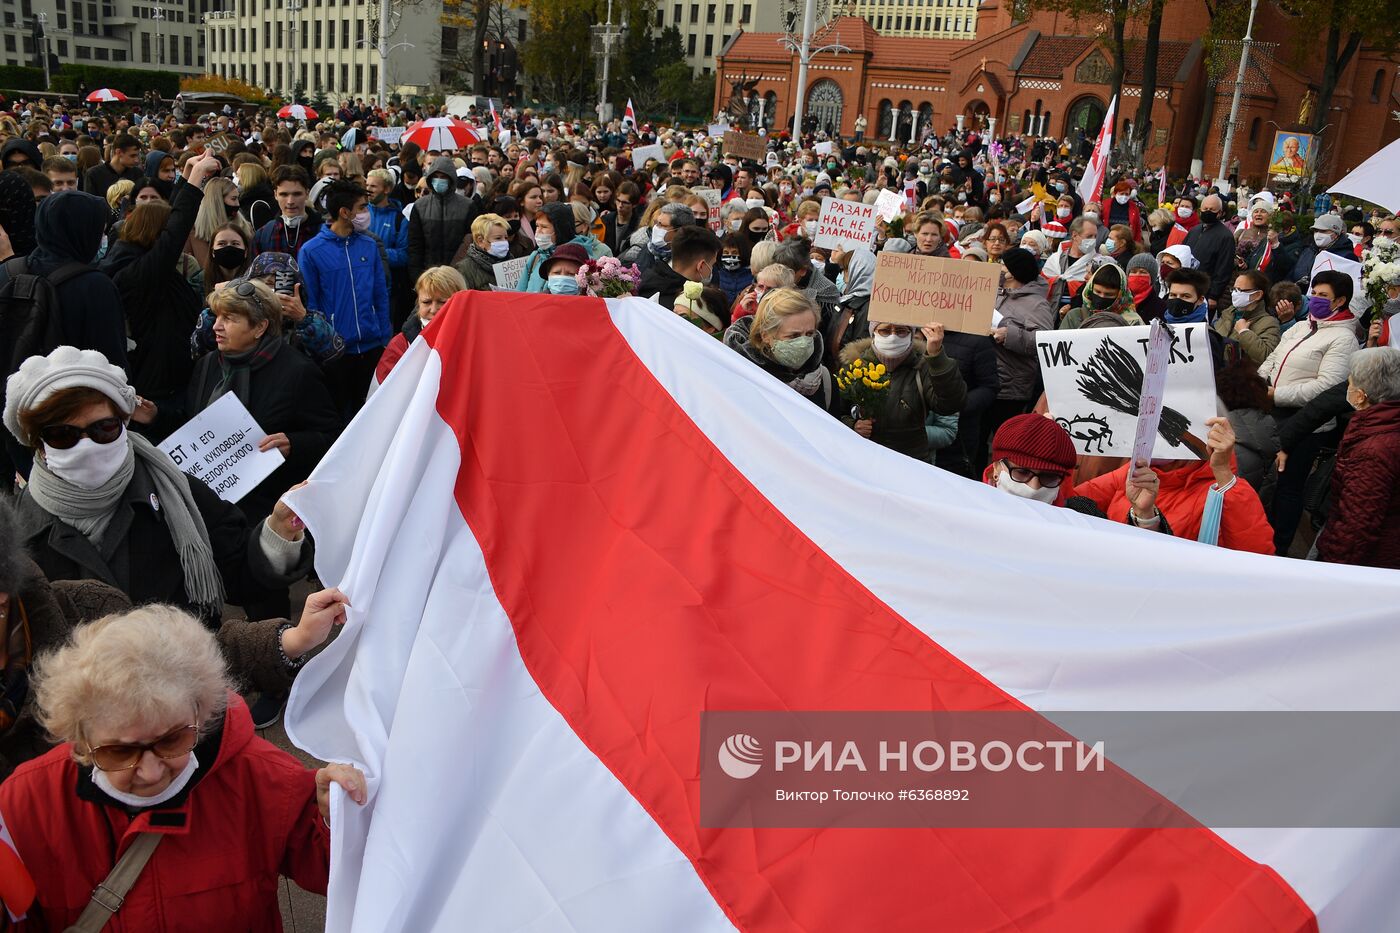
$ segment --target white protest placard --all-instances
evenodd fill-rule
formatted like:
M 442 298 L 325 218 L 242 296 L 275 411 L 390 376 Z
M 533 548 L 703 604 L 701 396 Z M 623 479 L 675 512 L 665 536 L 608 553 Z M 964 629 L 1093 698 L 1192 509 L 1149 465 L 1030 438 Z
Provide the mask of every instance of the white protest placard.
M 713 231 L 718 231 L 720 226 L 720 210 L 722 198 L 722 191 L 712 188 L 697 187 L 690 190 L 707 203 L 708 209 L 708 226 Z
M 236 503 L 282 464 L 285 458 L 279 450 L 260 451 L 257 446 L 267 435 L 236 396 L 229 391 L 167 438 L 159 447 L 178 468 L 190 476 L 202 481 L 225 502 Z
M 634 169 L 640 170 L 645 164 L 648 159 L 655 159 L 659 162 L 665 162 L 665 154 L 663 146 L 658 144 L 633 148 L 632 155 Z
M 1037 333 L 1037 350 L 1050 413 L 1069 432 L 1080 455 L 1131 458 L 1147 366 L 1151 327 L 1145 326 L 1045 331 Z M 1208 335 L 1209 324 L 1190 324 L 1171 327 L 1165 385 L 1161 393 L 1160 419 L 1150 460 L 1193 460 L 1209 457 L 1204 441 L 1209 431 L 1205 421 L 1217 415 L 1213 360 Z
M 1037 199 L 1036 195 L 1032 195 L 1015 206 L 1016 213 L 1023 215 L 1028 215 L 1033 209 Z
M 1139 402 L 1138 417 L 1131 460 L 1133 464 L 1150 461 L 1160 425 L 1163 396 L 1169 361 L 1171 345 L 1168 329 L 1160 319 L 1150 325 L 1149 337 L 1146 355 L 1146 370 Z
M 388 145 L 398 145 L 404 133 L 406 127 L 400 126 L 389 127 L 381 126 L 370 128 L 370 135 Z
M 888 223 L 905 210 L 906 202 L 901 195 L 889 189 L 881 190 L 875 202 L 875 210 L 878 217 Z
M 529 255 L 521 257 L 503 260 L 492 266 L 498 289 L 510 291 L 516 290 L 521 275 L 529 259 Z
M 991 329 L 1001 272 L 999 265 L 883 251 L 877 254 L 877 263 L 868 310 L 869 320 L 918 326 L 940 323 L 950 330 L 981 335 L 987 335 Z
M 821 142 L 817 142 L 814 146 L 814 153 L 818 155 L 824 155 L 832 153 L 833 149 L 833 143 L 829 141 L 825 141 Z
M 727 124 L 712 124 L 708 126 L 707 135 L 711 138 L 723 138 L 724 133 L 728 130 Z
M 1309 277 L 1309 281 L 1320 272 L 1329 270 L 1344 272 L 1353 279 L 1353 304 L 1358 311 L 1365 310 L 1369 303 L 1358 301 L 1367 294 L 1362 286 L 1362 263 L 1327 251 L 1319 251 L 1315 258 Z
M 849 250 L 859 246 L 873 247 L 876 235 L 875 216 L 875 207 L 861 202 L 843 200 L 831 197 L 823 197 L 821 210 L 813 243 L 815 247 Z

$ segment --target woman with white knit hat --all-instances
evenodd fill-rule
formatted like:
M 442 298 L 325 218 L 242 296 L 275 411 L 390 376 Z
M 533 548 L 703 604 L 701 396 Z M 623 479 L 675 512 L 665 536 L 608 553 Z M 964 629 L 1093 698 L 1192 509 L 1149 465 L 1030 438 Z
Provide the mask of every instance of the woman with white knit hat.
M 310 572 L 312 549 L 299 519 L 280 501 L 270 518 L 251 529 L 236 506 L 219 499 L 203 482 L 186 477 L 165 454 L 127 427 L 140 402 L 122 371 L 99 352 L 63 346 L 44 357 L 30 357 L 7 381 L 3 425 L 35 455 L 34 469 L 16 507 L 23 543 L 49 580 L 97 579 L 123 590 L 135 603 L 164 602 L 184 607 L 216 626 L 225 600 L 240 605 L 286 587 Z

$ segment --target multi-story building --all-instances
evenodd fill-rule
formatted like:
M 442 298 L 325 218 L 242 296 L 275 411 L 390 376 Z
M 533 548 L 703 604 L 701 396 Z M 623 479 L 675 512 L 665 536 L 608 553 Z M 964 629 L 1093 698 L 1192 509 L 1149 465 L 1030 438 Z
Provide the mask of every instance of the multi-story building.
M 680 32 L 685 52 L 685 59 L 694 72 L 708 75 L 714 73 L 716 56 L 724 49 L 733 35 L 739 32 L 774 32 L 784 29 L 784 4 L 776 0 L 683 0 L 658 0 L 654 15 L 654 26 L 656 31 L 673 26 Z
M 206 53 L 201 18 L 218 0 L 0 0 L 0 43 L 4 43 L 0 60 L 9 65 L 42 67 L 38 22 L 42 15 L 51 65 L 70 64 L 112 66 L 174 71 L 184 74 L 200 74 L 206 70 Z
M 377 47 L 381 4 L 362 0 L 219 0 L 222 7 L 205 15 L 209 73 L 237 79 L 288 97 L 299 87 L 303 97 L 319 92 L 334 100 L 352 97 L 372 98 L 378 93 L 381 61 Z M 437 82 L 441 35 L 438 23 L 443 9 L 442 0 L 431 0 L 403 11 L 393 8 L 390 18 L 386 80 L 387 92 L 408 95 L 427 93 Z
M 846 14 L 863 18 L 881 35 L 896 37 L 975 39 L 979 0 L 845 0 L 841 10 Z

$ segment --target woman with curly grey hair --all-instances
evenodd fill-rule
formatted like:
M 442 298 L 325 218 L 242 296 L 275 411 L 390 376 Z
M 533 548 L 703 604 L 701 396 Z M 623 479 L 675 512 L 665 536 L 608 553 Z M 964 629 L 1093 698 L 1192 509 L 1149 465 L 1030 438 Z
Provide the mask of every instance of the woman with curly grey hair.
M 307 890 L 324 893 L 328 879 L 330 786 L 337 783 L 355 802 L 365 802 L 364 775 L 349 765 L 329 765 L 314 772 L 256 735 L 247 708 L 235 693 L 217 639 L 189 614 L 170 606 L 148 605 L 78 627 L 64 645 L 36 662 L 32 685 L 40 722 L 62 745 L 20 767 L 0 788 L 0 810 L 19 856 L 35 881 L 36 899 L 48 929 L 66 929 L 87 914 L 94 930 L 117 914 L 116 929 L 280 930 L 277 879 L 283 873 Z M 119 864 L 136 875 L 124 891 L 113 869 Z

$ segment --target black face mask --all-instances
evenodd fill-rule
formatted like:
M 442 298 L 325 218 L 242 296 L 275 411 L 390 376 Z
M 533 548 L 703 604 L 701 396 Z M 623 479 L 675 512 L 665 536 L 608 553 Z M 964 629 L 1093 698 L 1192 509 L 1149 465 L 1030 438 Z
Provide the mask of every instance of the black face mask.
M 1192 303 L 1185 299 L 1177 297 L 1172 297 L 1167 300 L 1167 313 L 1176 318 L 1182 318 L 1191 313 L 1194 307 Z
M 221 267 L 227 269 L 241 268 L 246 256 L 245 250 L 241 246 L 231 245 L 217 248 L 210 253 L 215 262 Z
M 741 265 L 741 258 L 737 256 L 725 256 L 721 258 L 721 264 L 727 271 L 737 271 Z
M 1219 219 L 1218 213 L 1213 211 L 1202 211 L 1200 214 L 1200 219 L 1203 224 L 1210 225 L 1217 223 Z
M 518 219 L 512 219 L 507 222 L 510 235 L 513 238 L 519 234 L 521 221 Z
M 231 220 L 236 216 L 240 208 L 240 204 L 225 204 L 226 216 Z
M 1091 292 L 1085 299 L 1086 306 L 1095 311 L 1104 311 L 1109 309 L 1113 306 L 1117 299 L 1114 297 L 1105 297 Z
M 769 231 L 767 230 L 758 231 L 750 229 L 747 232 L 751 242 L 756 244 L 764 240 L 767 236 Z

